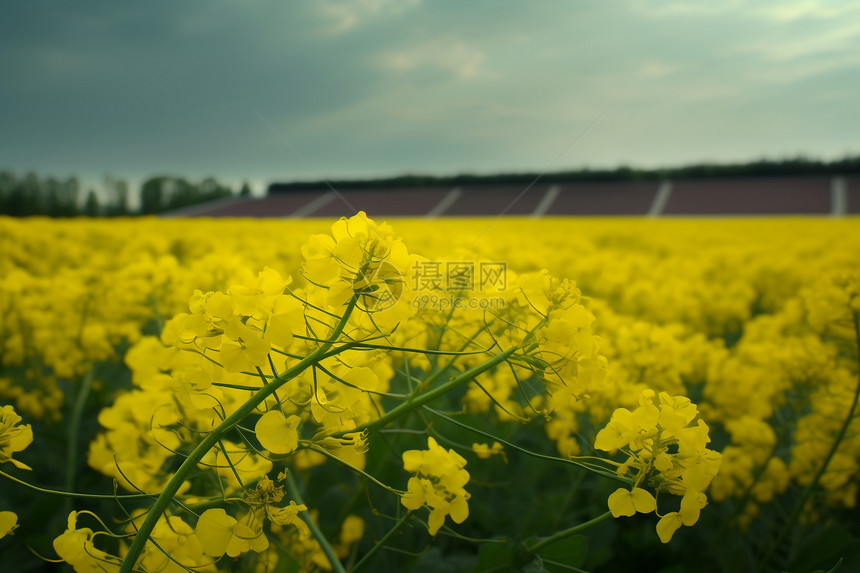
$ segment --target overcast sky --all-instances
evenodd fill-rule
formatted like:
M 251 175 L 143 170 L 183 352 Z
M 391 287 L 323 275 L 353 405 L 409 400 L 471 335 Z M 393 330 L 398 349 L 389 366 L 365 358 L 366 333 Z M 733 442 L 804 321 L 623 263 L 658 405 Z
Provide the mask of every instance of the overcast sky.
M 662 166 L 702 161 L 737 161 L 805 155 L 826 160 L 860 152 L 860 1 L 769 0 L 715 0 L 688 2 L 632 0 L 562 2 L 387 0 L 273 2 L 253 0 L 236 1 L 58 2 L 0 0 L 0 168 L 96 179 L 107 173 L 135 180 L 161 173 L 263 183 L 275 180 L 384 176 L 412 172 L 441 174 L 555 170 L 581 167 Z

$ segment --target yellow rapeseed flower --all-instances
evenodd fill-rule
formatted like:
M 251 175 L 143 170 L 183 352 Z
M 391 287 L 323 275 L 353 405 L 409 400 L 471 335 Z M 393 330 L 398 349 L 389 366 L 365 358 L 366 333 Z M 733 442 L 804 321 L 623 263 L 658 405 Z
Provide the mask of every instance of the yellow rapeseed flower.
M 24 450 L 32 443 L 33 439 L 32 427 L 28 424 L 22 426 L 18 424 L 23 420 L 15 411 L 12 406 L 6 405 L 0 408 L 0 463 L 6 462 L 10 462 L 20 469 L 32 470 L 29 466 L 13 458 L 13 454 Z

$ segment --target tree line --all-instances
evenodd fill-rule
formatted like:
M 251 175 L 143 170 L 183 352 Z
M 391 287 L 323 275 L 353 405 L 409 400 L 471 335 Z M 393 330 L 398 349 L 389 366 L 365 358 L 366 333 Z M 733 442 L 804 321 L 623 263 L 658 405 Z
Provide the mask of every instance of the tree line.
M 843 175 L 860 173 L 860 155 L 831 161 L 823 161 L 801 157 L 777 160 L 765 159 L 743 163 L 707 163 L 655 169 L 644 169 L 625 166 L 608 169 L 592 169 L 586 168 L 545 173 L 529 172 L 489 174 L 462 174 L 450 176 L 438 176 L 413 174 L 377 179 L 317 181 L 274 183 L 269 186 L 268 193 L 278 193 L 314 189 L 327 189 L 329 185 L 339 189 L 367 189 L 413 187 L 520 184 L 526 185 L 539 178 L 542 183 L 600 182 L 607 181 L 653 181 L 731 177 L 801 176 L 822 175 Z
M 178 176 L 157 176 L 146 179 L 137 191 L 137 201 L 131 201 L 132 190 L 126 181 L 110 176 L 104 178 L 102 195 L 91 189 L 84 194 L 77 178 L 40 177 L 32 171 L 20 177 L 10 170 L 1 170 L 0 175 L 0 215 L 68 217 L 81 216 L 125 216 L 157 214 L 235 195 L 233 188 L 208 177 L 196 183 Z M 860 156 L 828 161 L 808 159 L 803 157 L 779 160 L 762 160 L 744 163 L 720 164 L 707 163 L 660 169 L 641 169 L 624 166 L 612 169 L 578 169 L 540 174 L 536 173 L 466 174 L 443 176 L 414 174 L 378 179 L 290 182 L 270 184 L 268 193 L 280 193 L 298 190 L 325 189 L 330 185 L 340 189 L 357 189 L 470 185 L 527 184 L 538 178 L 544 183 L 559 183 L 584 181 L 643 181 L 730 177 L 841 175 L 860 173 Z M 238 192 L 238 196 L 251 196 L 249 185 L 245 183 Z
M 209 176 L 196 184 L 183 177 L 169 176 L 157 176 L 146 179 L 137 191 L 139 200 L 132 201 L 130 185 L 123 179 L 107 176 L 103 180 L 103 194 L 90 189 L 84 194 L 78 177 L 59 178 L 51 176 L 41 177 L 32 171 L 20 177 L 10 170 L 1 170 L 0 175 L 0 214 L 18 217 L 31 216 L 69 217 L 81 216 L 100 217 L 147 215 L 170 211 L 214 200 L 234 196 L 234 190 Z M 238 192 L 239 196 L 251 196 L 250 188 L 246 182 Z

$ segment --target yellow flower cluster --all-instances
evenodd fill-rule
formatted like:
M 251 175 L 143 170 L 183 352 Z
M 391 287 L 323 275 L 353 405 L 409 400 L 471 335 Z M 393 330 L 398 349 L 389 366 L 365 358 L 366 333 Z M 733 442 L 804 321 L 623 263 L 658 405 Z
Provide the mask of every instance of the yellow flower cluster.
M 30 425 L 20 425 L 22 419 L 12 406 L 5 405 L 0 408 L 0 464 L 8 462 L 20 469 L 31 470 L 29 466 L 14 458 L 13 455 L 26 449 L 33 442 L 33 433 Z M 0 538 L 12 534 L 17 527 L 17 514 L 11 511 L 0 511 Z
M 594 448 L 610 452 L 620 450 L 628 457 L 616 470 L 619 476 L 630 480 L 633 484 L 632 491 L 620 488 L 609 497 L 609 507 L 614 517 L 631 516 L 637 512 L 648 513 L 657 509 L 656 500 L 645 487 L 658 493 L 665 492 L 682 497 L 679 511 L 663 514 L 657 526 L 657 532 L 662 542 L 667 543 L 681 525 L 691 526 L 698 521 L 700 511 L 707 503 L 705 491 L 719 471 L 721 460 L 720 454 L 705 447 L 710 441 L 707 425 L 700 419 L 691 424 L 698 417 L 698 410 L 689 398 L 646 390 L 641 394 L 639 407 L 632 411 L 622 407 L 614 412 L 607 426 L 597 434 Z
M 855 332 L 860 286 L 855 268 L 860 252 L 855 220 L 683 221 L 511 219 L 494 222 L 465 220 L 403 221 L 395 231 L 360 214 L 331 225 L 323 221 L 104 221 L 0 220 L 0 234 L 8 238 L 0 255 L 0 397 L 5 398 L 0 437 L 0 461 L 23 467 L 15 457 L 33 438 L 18 415 L 57 424 L 66 401 L 89 376 L 112 400 L 97 415 L 102 430 L 89 445 L 88 464 L 129 491 L 156 494 L 166 487 L 183 457 L 258 392 L 279 385 L 202 456 L 175 496 L 200 514 L 167 513 L 157 523 L 151 537 L 191 568 L 257 553 L 277 563 L 276 540 L 306 569 L 332 567 L 332 555 L 344 559 L 364 534 L 361 518 L 323 515 L 335 551 L 327 553 L 308 529 L 315 513 L 267 477 L 288 468 L 299 478 L 316 466 L 337 462 L 358 477 L 367 469 L 369 435 L 417 400 L 469 372 L 453 407 L 501 423 L 546 419 L 544 430 L 563 458 L 574 459 L 592 448 L 624 453 L 616 474 L 631 484 L 609 496 L 613 516 L 659 511 L 658 536 L 667 542 L 679 527 L 695 523 L 708 498 L 737 510 L 742 527 L 792 492 L 814 484 L 833 507 L 855 507 L 860 479 L 860 419 L 854 407 L 858 373 Z M 429 530 L 436 535 L 447 517 L 460 524 L 469 514 L 465 460 L 428 437 L 428 450 L 408 450 L 402 460 L 410 482 L 400 503 L 411 510 L 430 507 Z M 447 307 L 432 306 L 414 268 L 438 268 L 439 262 L 506 263 L 505 283 L 459 284 L 445 293 Z M 81 513 L 73 514 L 56 552 L 76 567 L 112 567 L 117 560 L 94 546 L 101 533 L 77 526 Z M 99 365 L 124 361 L 131 373 L 131 389 L 121 390 Z M 139 562 L 149 570 L 171 570 L 175 565 L 148 543 Z M 473 451 L 480 459 L 504 450 L 487 435 L 492 446 L 476 444 Z M 0 535 L 15 528 L 15 514 L 0 511 Z M 341 345 L 307 365 L 302 360 L 331 342 Z M 336 341 L 329 339 L 352 300 L 354 304 Z M 513 349 L 507 359 L 482 369 L 488 358 Z M 680 497 L 680 505 L 672 508 L 661 494 Z M 499 306 L 454 304 L 494 300 Z M 707 447 L 712 438 L 723 458 Z
M 30 425 L 20 425 L 22 419 L 11 405 L 0 406 L 0 463 L 10 462 L 17 467 L 21 469 L 31 469 L 29 466 L 13 458 L 14 454 L 22 451 L 28 447 L 33 441 L 33 433 Z
M 247 236 L 248 222 L 220 222 L 216 232 L 213 225 L 189 225 L 183 221 L 161 221 L 147 218 L 128 220 L 85 220 L 13 219 L 0 217 L 0 235 L 4 242 L 0 254 L 0 397 L 14 401 L 18 409 L 36 419 L 59 416 L 65 396 L 61 387 L 65 381 L 77 381 L 98 362 L 121 360 L 123 347 L 183 309 L 193 289 L 222 289 L 246 268 L 261 268 L 276 261 L 281 271 L 295 267 L 300 241 L 321 224 L 297 223 L 296 240 L 262 241 Z
M 442 448 L 433 438 L 428 437 L 428 450 L 410 450 L 403 453 L 403 462 L 405 470 L 416 475 L 409 479 L 407 491 L 401 498 L 402 505 L 410 510 L 416 510 L 426 505 L 431 508 L 428 525 L 430 534 L 435 536 L 443 524 L 446 516 L 450 516 L 455 523 L 462 523 L 468 517 L 469 511 L 467 503 L 471 495 L 463 489 L 470 479 L 469 473 L 465 470 L 466 460 L 454 451 Z

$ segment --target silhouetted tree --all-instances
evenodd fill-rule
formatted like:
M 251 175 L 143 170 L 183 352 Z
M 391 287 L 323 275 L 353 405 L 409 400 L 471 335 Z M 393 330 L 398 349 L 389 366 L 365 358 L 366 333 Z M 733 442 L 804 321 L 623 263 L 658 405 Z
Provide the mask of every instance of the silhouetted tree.
M 152 214 L 160 212 L 163 206 L 163 192 L 162 187 L 165 177 L 153 177 L 144 182 L 141 189 L 141 201 L 140 212 L 143 214 Z
M 87 196 L 84 208 L 84 215 L 91 217 L 96 217 L 101 215 L 101 211 L 98 198 L 94 190 L 89 190 Z
M 195 184 L 182 177 L 164 176 L 150 178 L 144 183 L 141 190 L 141 212 L 145 214 L 151 214 L 169 210 L 179 209 L 215 199 L 231 196 L 232 190 L 211 177 L 204 178 L 200 184 Z
M 29 216 L 45 213 L 45 208 L 41 182 L 34 172 L 28 172 L 24 179 L 16 187 L 15 192 L 17 201 L 16 202 L 19 206 L 18 216 Z
M 70 177 L 60 185 L 59 189 L 58 204 L 58 216 L 68 216 L 66 217 L 76 216 L 79 212 L 79 207 L 80 181 L 75 177 Z
M 42 185 L 44 194 L 44 213 L 52 217 L 56 217 L 61 216 L 60 193 L 60 182 L 53 177 L 49 177 Z
M 200 189 L 183 178 L 179 177 L 172 177 L 170 178 L 165 178 L 164 187 L 166 191 L 166 209 L 176 209 L 196 204 L 200 202 Z
M 107 198 L 105 210 L 105 214 L 109 216 L 125 216 L 130 214 L 129 201 L 129 188 L 128 183 L 124 180 L 116 178 L 111 175 L 105 175 L 103 179 L 103 183 Z
M 17 183 L 17 179 L 14 173 L 8 170 L 0 171 L 0 213 L 8 213 L 8 204 L 11 195 Z

